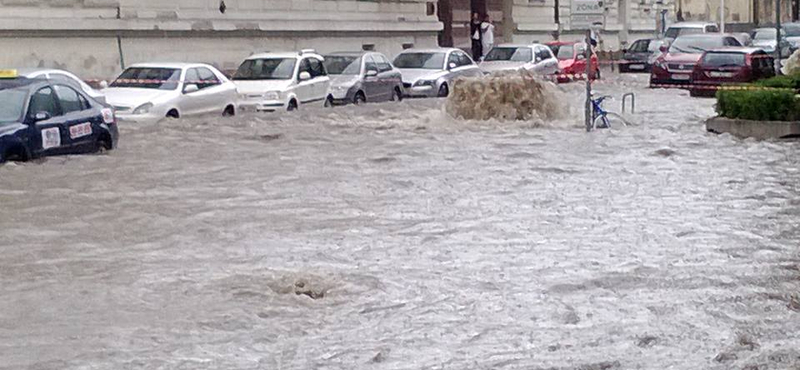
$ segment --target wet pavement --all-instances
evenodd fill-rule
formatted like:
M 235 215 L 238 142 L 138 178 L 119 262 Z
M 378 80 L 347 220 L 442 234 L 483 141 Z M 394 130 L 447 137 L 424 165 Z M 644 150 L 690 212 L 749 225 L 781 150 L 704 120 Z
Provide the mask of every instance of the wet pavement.
M 105 155 L 69 156 L 0 167 L 0 369 L 788 369 L 800 367 L 800 214 L 798 142 L 740 140 L 706 133 L 702 121 L 713 114 L 713 100 L 691 99 L 686 92 L 644 89 L 647 78 L 626 76 L 597 86 L 601 93 L 636 92 L 638 113 L 629 117 L 636 125 L 587 134 L 582 128 L 580 87 L 562 88 L 567 119 L 550 122 L 474 122 L 449 119 L 439 99 L 326 110 L 309 108 L 296 114 L 192 119 L 141 127 L 121 127 L 121 147 Z M 606 106 L 618 111 L 619 99 Z

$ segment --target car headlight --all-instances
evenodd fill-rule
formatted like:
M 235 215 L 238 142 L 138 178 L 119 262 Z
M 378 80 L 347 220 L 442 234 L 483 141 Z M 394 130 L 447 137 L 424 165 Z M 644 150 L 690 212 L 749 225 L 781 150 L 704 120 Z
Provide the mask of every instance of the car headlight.
M 153 103 L 147 103 L 143 104 L 138 107 L 134 110 L 132 114 L 135 115 L 141 115 L 148 114 L 153 107 L 154 107 Z
M 277 91 L 267 91 L 263 96 L 265 100 L 278 100 L 280 97 L 280 93 Z
M 419 80 L 413 85 L 416 86 L 420 86 L 418 87 L 427 86 L 433 86 L 435 83 L 435 81 L 431 80 Z

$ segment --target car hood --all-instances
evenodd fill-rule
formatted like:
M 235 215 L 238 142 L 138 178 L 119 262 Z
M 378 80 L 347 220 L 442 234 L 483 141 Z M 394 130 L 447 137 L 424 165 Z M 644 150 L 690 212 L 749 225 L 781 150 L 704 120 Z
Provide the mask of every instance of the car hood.
M 776 40 L 753 40 L 752 45 L 758 47 L 767 47 L 774 48 L 777 43 Z
M 0 137 L 11 135 L 22 129 L 23 129 L 29 126 L 19 123 L 12 123 L 6 125 L 0 126 Z
M 701 59 L 702 54 L 698 53 L 697 54 L 693 53 L 667 53 L 663 55 L 662 60 L 665 62 L 691 63 L 696 63 Z
M 241 94 L 263 94 L 269 91 L 285 91 L 290 87 L 293 81 L 291 80 L 237 80 L 233 82 L 237 86 L 237 91 Z
M 526 62 L 512 61 L 485 61 L 481 62 L 479 66 L 482 71 L 489 73 L 498 71 L 517 70 L 524 68 Z
M 177 90 L 163 90 L 140 88 L 122 88 L 111 87 L 101 91 L 106 97 L 106 102 L 110 105 L 118 107 L 128 107 L 132 109 L 149 102 L 155 104 L 164 99 L 167 99 L 171 96 L 177 94 Z
M 448 72 L 440 70 L 422 69 L 400 69 L 402 75 L 402 79 L 404 83 L 410 83 L 412 84 L 419 80 L 435 80 L 443 76 Z
M 568 60 L 560 60 L 558 61 L 558 65 L 559 69 L 566 69 L 571 67 L 575 64 L 575 60 L 571 59 L 566 59 Z
M 357 75 L 335 75 L 331 77 L 331 86 L 341 87 L 345 87 L 349 88 L 357 84 L 361 79 L 361 77 Z

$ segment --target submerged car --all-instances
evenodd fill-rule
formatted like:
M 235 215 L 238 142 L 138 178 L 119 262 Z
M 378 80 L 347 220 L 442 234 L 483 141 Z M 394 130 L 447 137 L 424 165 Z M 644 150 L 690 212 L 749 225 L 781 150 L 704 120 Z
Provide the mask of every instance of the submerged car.
M 230 116 L 234 115 L 237 97 L 235 85 L 214 67 L 205 64 L 183 63 L 145 63 L 130 66 L 103 91 L 109 104 L 113 106 L 120 121 L 137 122 L 156 122 L 165 118 L 175 118 L 214 113 Z
M 679 36 L 668 48 L 662 45 L 662 53 L 654 62 L 651 70 L 650 81 L 650 87 L 662 87 L 670 85 L 685 85 L 691 83 L 693 71 L 700 58 L 708 50 L 729 46 L 741 46 L 739 42 L 735 37 L 725 34 L 704 34 L 698 35 Z
M 560 74 L 558 78 L 558 82 L 564 82 L 572 80 L 576 75 L 585 75 L 587 66 L 586 59 L 586 44 L 583 42 L 572 42 L 561 41 L 557 42 L 552 42 L 547 44 L 554 52 L 558 61 L 558 66 Z M 600 78 L 600 71 L 598 58 L 596 54 L 592 53 L 590 69 L 591 71 L 589 78 L 596 79 Z
M 661 47 L 665 41 L 656 39 L 638 39 L 631 46 L 623 50 L 623 57 L 619 64 L 619 69 L 620 73 L 650 73 L 652 63 L 658 56 Z
M 239 108 L 243 111 L 271 112 L 279 110 L 292 111 L 299 109 L 302 105 L 318 103 L 320 106 L 332 104 L 333 98 L 328 92 L 331 82 L 324 65 L 324 58 L 313 50 L 307 49 L 296 52 L 273 52 L 257 54 L 249 57 L 239 66 L 233 78 L 239 93 Z
M 401 72 L 393 66 L 383 54 L 375 52 L 341 52 L 324 55 L 324 65 L 331 79 L 331 85 L 329 91 L 333 104 L 340 105 L 352 103 L 359 104 L 367 102 L 398 101 L 402 99 L 403 91 Z
M 463 50 L 452 48 L 434 48 L 432 49 L 407 49 L 400 53 L 394 60 L 393 65 L 401 71 L 405 95 L 411 97 L 447 97 L 454 82 L 458 77 L 478 77 L 484 75 L 472 59 Z
M 106 99 L 104 94 L 97 90 L 91 87 L 86 83 L 75 75 L 67 71 L 58 69 L 34 68 L 25 68 L 21 69 L 17 69 L 19 76 L 30 78 L 46 78 L 55 81 L 68 81 L 80 86 L 85 93 L 100 103 L 106 104 Z
M 693 96 L 714 96 L 719 86 L 727 84 L 752 82 L 758 80 L 775 76 L 772 56 L 759 48 L 751 47 L 732 47 L 710 50 L 704 53 L 694 70 L 692 79 L 693 83 L 689 93 Z
M 525 70 L 540 74 L 553 74 L 558 72 L 559 68 L 559 64 L 553 53 L 547 46 L 539 44 L 521 45 L 506 44 L 497 46 L 491 49 L 484 59 L 480 64 L 480 69 L 486 74 L 499 71 L 516 70 Z
M 68 81 L 56 81 L 42 78 L 32 79 L 21 77 L 14 71 L 0 71 L 0 162 L 11 160 L 26 160 L 44 156 L 92 152 L 105 149 L 109 150 L 116 147 L 118 140 L 118 130 L 113 110 L 104 106 L 83 92 L 80 86 Z

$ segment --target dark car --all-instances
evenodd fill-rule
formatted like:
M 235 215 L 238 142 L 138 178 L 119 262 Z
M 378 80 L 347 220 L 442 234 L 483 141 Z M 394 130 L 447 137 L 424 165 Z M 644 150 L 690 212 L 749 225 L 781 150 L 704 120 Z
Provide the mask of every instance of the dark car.
M 775 73 L 773 66 L 773 57 L 758 47 L 742 47 L 740 48 L 726 48 L 711 50 L 704 53 L 693 72 L 693 83 L 689 95 L 696 96 L 714 96 L 719 86 L 726 84 L 746 83 L 765 78 L 773 77 Z
M 619 65 L 619 69 L 620 73 L 649 73 L 651 69 L 651 61 L 657 57 L 660 52 L 660 47 L 664 44 L 664 40 L 652 39 L 640 39 L 631 44 L 631 46 L 623 51 L 623 59 Z
M 692 82 L 692 75 L 695 66 L 705 51 L 728 46 L 741 46 L 740 42 L 732 35 L 724 34 L 698 34 L 681 36 L 674 40 L 668 49 L 662 45 L 662 54 L 656 58 L 651 69 L 650 82 L 650 87 L 662 87 L 678 85 L 686 86 Z
M 18 77 L 8 71 L 2 71 L 0 79 L 0 162 L 11 160 L 18 160 L 22 161 L 43 156 L 90 152 L 115 148 L 118 140 L 118 130 L 113 110 L 96 101 L 83 92 L 80 87 L 70 82 Z
M 403 91 L 401 72 L 393 66 L 383 54 L 375 52 L 343 52 L 324 55 L 324 64 L 331 79 L 331 83 L 328 94 L 333 97 L 332 103 L 338 105 L 353 103 L 360 104 L 365 102 L 398 101 L 402 99 Z

